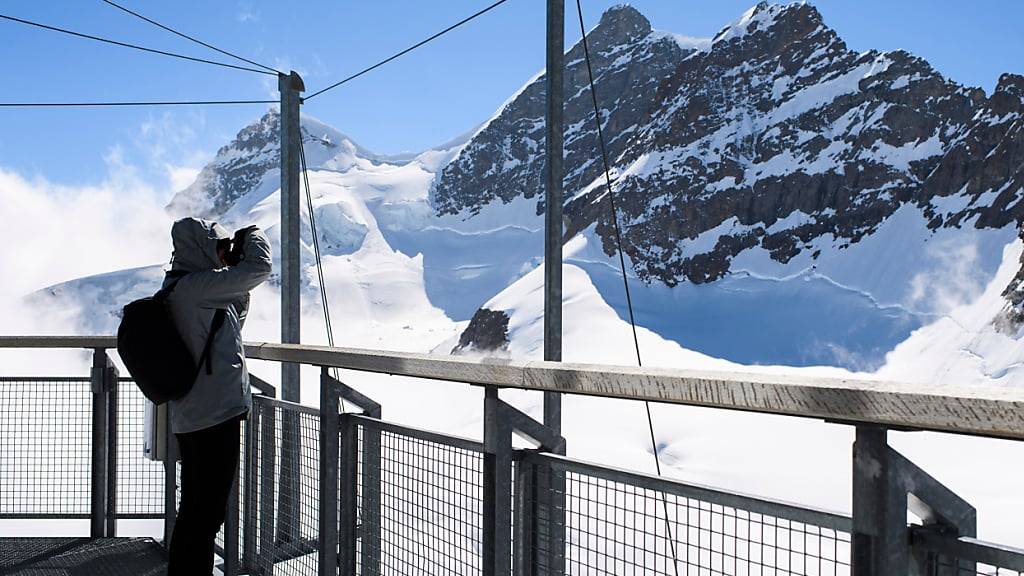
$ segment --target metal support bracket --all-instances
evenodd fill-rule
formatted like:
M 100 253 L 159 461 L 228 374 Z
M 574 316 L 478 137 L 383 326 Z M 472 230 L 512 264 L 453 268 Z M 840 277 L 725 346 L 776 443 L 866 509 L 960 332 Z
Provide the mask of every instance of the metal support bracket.
M 357 407 L 363 411 L 364 415 L 371 418 L 380 419 L 382 412 L 382 406 L 378 403 L 346 384 L 329 375 L 326 368 L 322 371 L 322 381 L 323 385 L 336 388 L 339 398 Z
M 976 512 L 972 506 L 888 445 L 886 428 L 858 426 L 854 445 L 853 494 L 852 575 L 857 576 L 900 576 L 925 573 L 930 562 L 929 554 L 915 554 L 911 546 L 911 531 L 907 529 L 906 516 L 908 509 L 925 523 L 925 529 L 959 537 L 972 537 L 976 535 Z
M 485 390 L 484 417 L 483 532 L 483 573 L 488 576 L 508 576 L 514 564 L 517 575 L 532 567 L 532 550 L 525 549 L 521 544 L 533 540 L 535 518 L 534 483 L 522 466 L 517 470 L 518 490 L 515 496 L 520 520 L 512 522 L 513 457 L 512 434 L 520 434 L 543 450 L 558 453 L 564 452 L 565 440 L 560 434 L 500 399 L 497 387 L 489 386 Z M 518 533 L 515 539 L 512 534 L 513 524 L 517 527 Z M 513 550 L 513 540 L 517 543 Z
M 517 408 L 497 399 L 498 418 L 506 423 L 511 428 L 511 432 L 516 434 L 533 443 L 535 447 L 543 451 L 558 454 L 564 454 L 566 442 L 559 432 L 553 428 L 539 422 Z
M 261 394 L 271 398 L 277 398 L 277 389 L 275 387 L 264 380 L 250 373 L 249 375 L 250 387 L 256 389 Z
M 380 571 L 381 511 L 380 485 L 381 447 L 380 430 L 365 427 L 360 435 L 356 422 L 347 415 L 337 413 L 342 401 L 355 405 L 369 418 L 381 419 L 382 406 L 353 388 L 331 376 L 328 367 L 321 367 L 321 436 L 320 491 L 322 499 L 319 518 L 321 538 L 320 565 L 321 574 L 355 575 L 358 565 L 364 573 L 376 574 Z M 362 484 L 361 498 L 357 498 L 360 479 Z M 360 558 L 356 556 L 357 547 L 361 551 Z M 360 460 L 362 468 L 361 475 L 358 469 Z M 360 443 L 362 455 L 359 459 Z

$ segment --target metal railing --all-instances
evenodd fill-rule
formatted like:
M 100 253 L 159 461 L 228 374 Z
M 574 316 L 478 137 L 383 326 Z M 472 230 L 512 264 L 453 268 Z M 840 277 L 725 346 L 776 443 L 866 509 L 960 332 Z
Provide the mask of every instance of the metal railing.
M 855 381 L 533 363 L 482 361 L 316 347 L 262 344 L 247 346 L 248 357 L 321 366 L 321 410 L 275 399 L 273 388 L 255 379 L 260 389 L 242 434 L 239 478 L 218 543 L 225 574 L 515 575 L 866 574 L 1024 574 L 1024 550 L 975 540 L 975 509 L 887 445 L 886 428 L 931 430 L 1024 439 L 1024 393 L 1015 390 L 942 388 Z M 565 439 L 502 401 L 498 389 L 510 387 L 679 403 L 823 418 L 855 427 L 853 516 L 565 458 Z M 142 398 L 129 381 L 118 377 L 105 353 L 113 341 L 103 338 L 0 338 L 0 347 L 82 347 L 95 349 L 93 374 L 88 378 L 0 378 L 0 519 L 90 518 L 92 536 L 114 536 L 119 518 L 164 517 L 166 534 L 174 527 L 175 465 L 149 462 L 140 456 Z M 378 404 L 328 375 L 330 366 L 455 381 L 486 387 L 482 442 L 385 422 Z M 534 449 L 513 449 L 513 432 L 533 440 Z M 907 526 L 907 507 L 923 520 L 923 526 Z M 342 413 L 342 401 L 360 408 L 358 413 Z

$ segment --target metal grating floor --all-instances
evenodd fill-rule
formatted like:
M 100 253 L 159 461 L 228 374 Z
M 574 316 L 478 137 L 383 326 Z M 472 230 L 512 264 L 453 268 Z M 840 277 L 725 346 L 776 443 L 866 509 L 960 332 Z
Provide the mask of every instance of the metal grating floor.
M 35 576 L 163 576 L 166 571 L 166 556 L 162 547 L 150 538 L 119 538 L 99 539 L 77 538 L 0 538 L 0 575 Z

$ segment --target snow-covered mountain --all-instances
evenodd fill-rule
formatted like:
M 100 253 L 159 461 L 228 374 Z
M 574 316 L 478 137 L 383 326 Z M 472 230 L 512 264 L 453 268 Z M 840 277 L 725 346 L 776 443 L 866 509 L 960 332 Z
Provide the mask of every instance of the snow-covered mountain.
M 655 30 L 639 12 L 625 5 L 609 9 L 589 35 L 621 222 L 638 323 L 651 334 L 710 362 L 832 366 L 861 371 L 874 371 L 902 357 L 894 351 L 912 337 L 922 342 L 965 307 L 994 294 L 1000 309 L 964 333 L 996 331 L 1009 347 L 1020 343 L 1024 302 L 1024 265 L 1007 262 L 1024 216 L 1024 77 L 1006 74 L 991 96 L 943 77 L 925 61 L 905 52 L 852 52 L 810 4 L 775 5 L 761 2 L 709 40 L 693 39 Z M 420 154 L 392 157 L 376 155 L 321 121 L 303 116 L 302 128 L 332 310 L 346 327 L 338 342 L 406 349 L 539 355 L 536 337 L 540 317 L 523 317 L 524 299 L 533 294 L 543 246 L 544 76 L 541 72 L 497 110 L 492 118 L 460 140 Z M 626 314 L 582 51 L 577 43 L 566 57 L 566 315 L 580 302 L 596 299 L 615 315 L 622 331 Z M 273 109 L 224 146 L 191 186 L 174 196 L 168 210 L 217 219 L 229 225 L 260 224 L 277 241 L 279 190 L 278 115 Z M 159 275 L 154 268 L 76 281 L 51 288 L 42 297 L 92 300 L 105 312 L 88 315 L 89 330 L 111 331 L 122 299 L 146 291 Z M 306 274 L 308 314 L 317 314 L 316 275 Z M 1005 379 L 1005 365 L 976 372 L 977 379 Z M 304 225 L 306 265 L 313 266 L 308 226 Z M 915 372 L 921 378 L 941 377 L 931 369 Z M 578 326 L 585 332 L 589 316 L 581 312 Z
M 887 352 L 916 329 L 981 295 L 1001 265 L 1003 247 L 1015 238 L 1024 210 L 1024 139 L 1021 134 L 1023 77 L 1004 74 L 991 97 L 945 78 L 923 60 L 905 52 L 851 52 L 812 5 L 758 4 L 706 43 L 679 43 L 673 35 L 655 31 L 640 13 L 627 6 L 610 9 L 590 36 L 622 227 L 624 249 L 639 280 L 640 323 L 690 348 L 745 362 L 840 365 L 855 369 L 878 369 Z M 472 216 L 483 207 L 527 202 L 541 213 L 540 176 L 544 169 L 543 108 L 544 78 L 542 74 L 511 99 L 442 172 L 433 193 L 437 213 Z M 599 158 L 580 44 L 567 54 L 566 184 L 569 233 L 593 237 L 606 257 L 614 254 L 610 207 Z M 622 300 L 615 281 L 599 282 L 606 300 Z M 586 268 L 596 279 L 607 262 L 596 252 Z
M 1024 383 L 1024 77 L 1005 74 L 991 96 L 945 78 L 923 60 L 904 52 L 851 52 L 811 5 L 757 5 L 711 39 L 697 40 L 655 30 L 638 11 L 625 6 L 610 9 L 590 35 L 603 128 L 608 140 L 643 359 L 646 366 L 847 374 L 903 380 L 1011 385 Z M 301 123 L 329 298 L 338 345 L 448 354 L 542 357 L 543 264 L 544 73 L 528 80 L 488 121 L 462 138 L 419 154 L 391 157 L 374 154 L 325 123 L 304 115 Z M 659 455 L 668 474 L 688 480 L 836 509 L 849 507 L 849 429 L 802 420 L 654 405 Z M 636 362 L 618 265 L 580 44 L 566 56 L 566 216 L 563 319 L 565 361 L 628 364 Z M 223 147 L 191 186 L 171 199 L 169 211 L 215 218 L 229 227 L 258 223 L 279 244 L 278 114 L 272 109 Z M 999 462 L 1021 462 L 1011 447 L 919 435 L 893 435 L 898 448 L 982 509 L 982 536 L 1010 541 L 1020 535 L 1015 470 L 984 476 L 970 473 Z M 566 396 L 564 429 L 571 456 L 652 470 L 646 415 L 638 403 Z M 351 381 L 384 405 L 389 420 L 467 435 L 480 433 L 478 389 L 361 373 Z M 152 266 L 75 280 L 35 293 L 30 300 L 54 310 L 81 310 L 79 332 L 112 333 L 122 304 L 156 289 L 162 262 Z M 303 202 L 304 264 L 303 341 L 325 342 L 306 208 Z M 275 340 L 279 335 L 279 282 L 276 277 L 256 291 L 245 334 L 249 340 Z M 505 390 L 502 397 L 537 415 L 539 394 Z M 317 374 L 311 370 L 303 399 L 315 403 Z M 273 381 L 277 369 L 254 362 L 253 371 Z

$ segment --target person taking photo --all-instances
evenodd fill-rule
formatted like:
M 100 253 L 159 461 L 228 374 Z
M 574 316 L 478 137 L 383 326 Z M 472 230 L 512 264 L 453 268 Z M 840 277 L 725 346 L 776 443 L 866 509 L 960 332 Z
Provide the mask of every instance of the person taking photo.
M 251 407 L 251 398 L 241 333 L 248 309 L 250 292 L 269 277 L 272 267 L 270 242 L 265 234 L 255 226 L 240 229 L 232 237 L 220 224 L 195 218 L 183 218 L 172 225 L 173 254 L 170 271 L 164 281 L 164 287 L 175 284 L 166 301 L 171 319 L 193 357 L 201 359 L 197 378 L 187 394 L 170 402 L 171 428 L 177 440 L 181 462 L 181 499 L 169 548 L 168 576 L 208 576 L 213 572 L 215 537 L 225 520 L 227 501 L 238 467 L 241 421 L 247 417 Z

